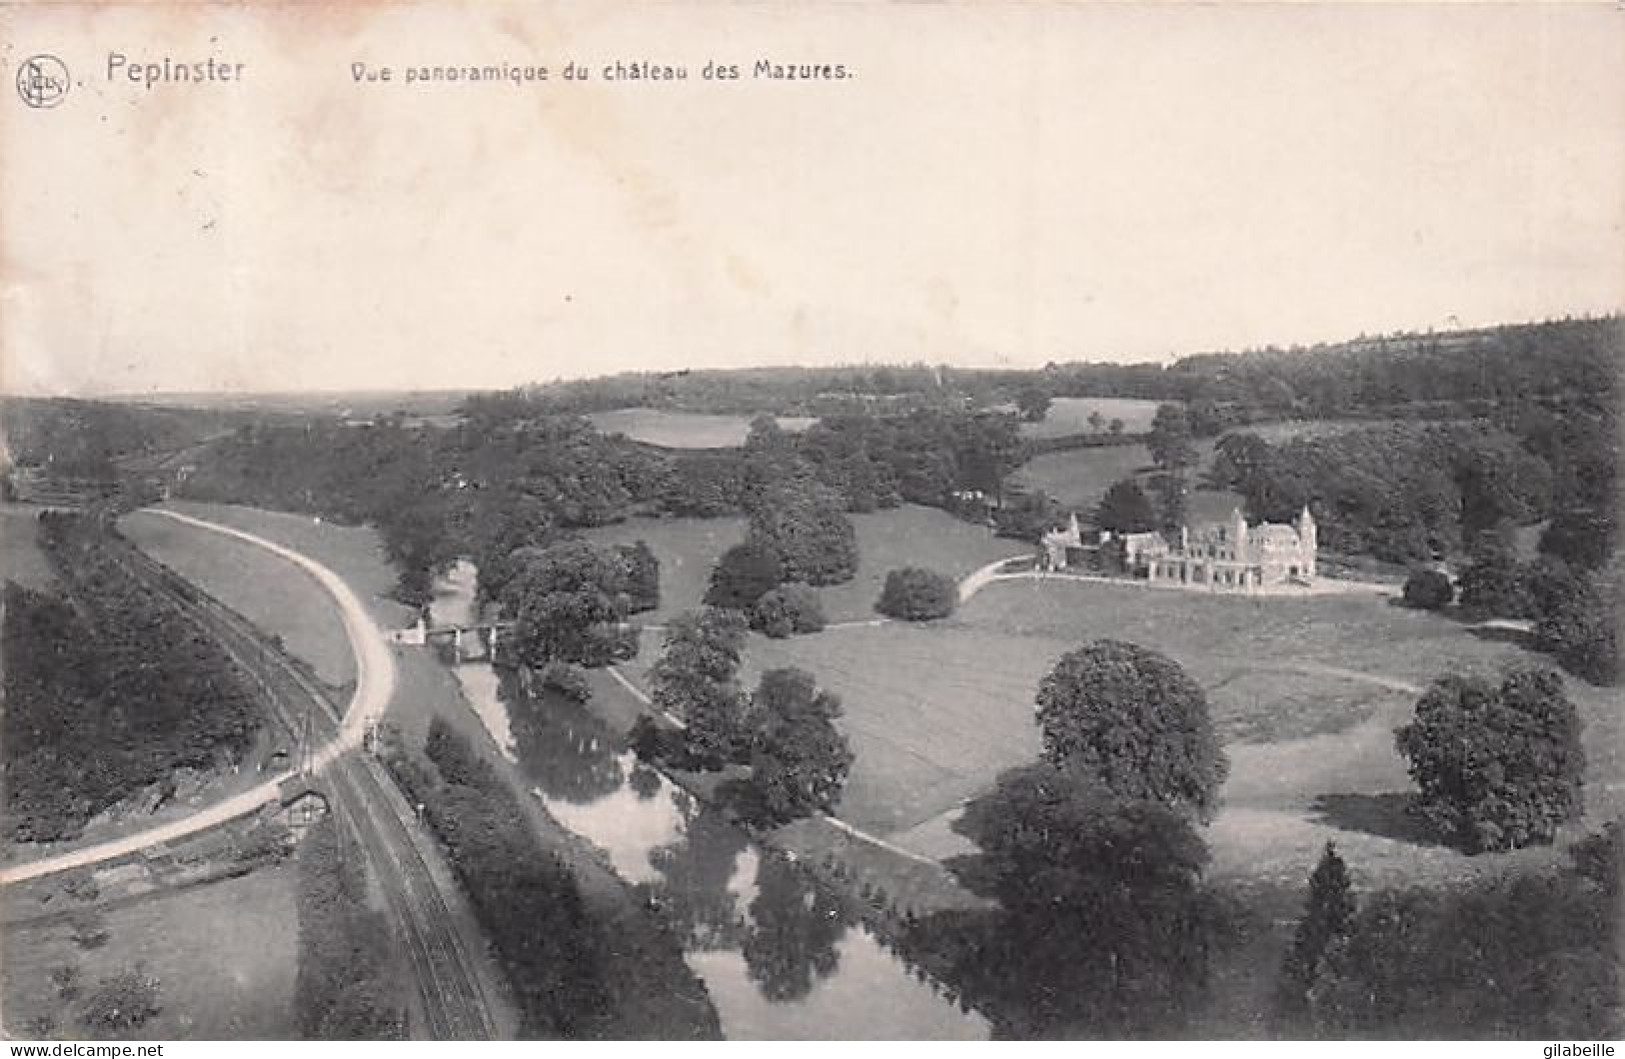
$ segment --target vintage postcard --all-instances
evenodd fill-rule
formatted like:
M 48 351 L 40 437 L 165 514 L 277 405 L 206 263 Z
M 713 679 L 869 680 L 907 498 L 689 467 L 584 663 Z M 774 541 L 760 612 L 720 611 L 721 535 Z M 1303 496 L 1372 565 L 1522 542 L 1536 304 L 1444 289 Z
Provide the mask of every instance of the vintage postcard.
M 1606 1055 L 1621 1033 L 1620 389 L 1625 355 L 1625 9 L 1614 3 L 617 2 L 0 2 L 0 1028 L 10 1041 L 186 1047 L 188 1041 L 1483 1039 L 1542 1042 L 1546 1056 Z

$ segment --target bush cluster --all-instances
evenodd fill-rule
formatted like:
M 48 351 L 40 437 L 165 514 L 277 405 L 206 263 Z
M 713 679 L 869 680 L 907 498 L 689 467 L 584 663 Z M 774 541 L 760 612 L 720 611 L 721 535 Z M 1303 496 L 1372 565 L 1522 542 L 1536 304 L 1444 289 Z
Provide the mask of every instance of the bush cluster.
M 772 638 L 782 638 L 821 631 L 827 625 L 817 591 L 807 584 L 793 583 L 777 587 L 763 594 L 750 609 L 750 623 L 752 628 Z
M 951 578 L 931 570 L 917 567 L 905 567 L 889 572 L 875 609 L 880 613 L 900 620 L 923 621 L 939 619 L 951 615 L 957 606 L 958 594 L 957 586 Z

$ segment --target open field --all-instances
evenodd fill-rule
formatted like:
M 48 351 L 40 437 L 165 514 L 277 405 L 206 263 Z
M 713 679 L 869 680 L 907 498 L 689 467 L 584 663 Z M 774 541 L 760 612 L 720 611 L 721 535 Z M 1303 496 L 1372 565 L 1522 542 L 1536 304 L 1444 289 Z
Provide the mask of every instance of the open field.
M 1085 398 L 1057 397 L 1053 401 L 1044 420 L 1036 423 L 1022 423 L 1021 434 L 1029 438 L 1048 438 L 1097 432 L 1088 420 L 1091 413 L 1098 412 L 1104 421 L 1102 428 L 1114 418 L 1122 419 L 1125 433 L 1142 433 L 1148 431 L 1160 402 L 1149 400 L 1118 398 Z
M 892 510 L 851 516 L 858 537 L 859 567 L 853 581 L 819 590 L 830 623 L 875 618 L 873 607 L 888 571 L 904 565 L 924 565 L 956 578 L 997 559 L 1023 552 L 1024 544 L 994 538 L 985 527 L 969 523 L 932 508 L 908 504 Z M 745 539 L 745 521 L 741 518 L 719 519 L 637 519 L 588 531 L 585 536 L 600 543 L 624 543 L 642 539 L 650 545 L 661 564 L 661 608 L 641 620 L 657 623 L 700 605 L 716 558 L 729 547 Z
M 737 447 L 745 442 L 752 416 L 691 413 L 647 408 L 625 408 L 589 414 L 586 418 L 603 434 L 623 434 L 634 440 L 667 448 L 694 449 Z M 780 427 L 789 433 L 803 430 L 816 421 L 810 417 L 776 417 Z
M 9 580 L 37 590 L 49 589 L 55 578 L 50 562 L 38 546 L 36 534 L 39 508 L 0 503 L 0 580 Z
M 1156 471 L 1150 453 L 1143 444 L 1080 449 L 1041 454 L 1022 466 L 1010 479 L 1010 485 L 1029 490 L 1042 490 L 1060 503 L 1063 508 L 1085 514 L 1092 512 L 1108 488 L 1118 480 L 1136 478 L 1153 498 L 1146 480 Z M 1194 523 L 1226 517 L 1233 508 L 1242 504 L 1239 495 L 1230 492 L 1195 488 L 1212 459 L 1213 443 L 1210 438 L 1196 442 L 1197 463 L 1190 473 L 1191 491 L 1187 497 L 1188 520 Z
M 296 1035 L 292 1002 L 298 956 L 295 899 L 296 867 L 291 860 L 241 877 L 160 894 L 88 914 L 108 935 L 104 943 L 90 948 L 74 940 L 75 916 L 63 915 L 6 926 L 0 973 L 0 992 L 8 1037 L 83 1038 L 91 1033 L 78 1019 L 82 1004 L 101 980 L 139 965 L 160 981 L 159 1014 L 141 1028 L 119 1036 L 125 1039 L 287 1039 Z M 51 974 L 66 966 L 77 967 L 83 996 L 72 1004 L 60 998 Z M 67 895 L 57 895 L 51 904 L 86 908 Z M 7 907 L 8 918 L 23 915 L 22 909 Z M 50 1029 L 37 1019 L 50 1018 Z
M 1304 419 L 1264 422 L 1233 428 L 1233 432 L 1254 434 L 1273 444 L 1278 444 L 1285 441 L 1330 436 L 1355 430 L 1400 425 L 1417 426 L 1424 421 L 1410 419 L 1352 418 L 1348 419 Z M 1447 421 L 1425 421 L 1429 424 L 1442 424 Z

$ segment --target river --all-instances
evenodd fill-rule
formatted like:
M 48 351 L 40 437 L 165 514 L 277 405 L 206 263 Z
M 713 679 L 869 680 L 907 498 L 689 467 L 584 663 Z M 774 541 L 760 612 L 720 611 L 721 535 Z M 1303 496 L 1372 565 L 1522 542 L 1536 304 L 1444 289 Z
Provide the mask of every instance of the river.
M 465 696 L 496 742 L 559 822 L 604 850 L 621 878 L 641 888 L 683 946 L 685 960 L 708 989 L 726 1037 L 736 1039 L 984 1039 L 990 1034 L 986 1021 L 940 994 L 845 913 L 835 896 L 803 870 L 760 848 L 741 830 L 634 758 L 622 738 L 588 708 L 553 695 L 525 698 L 484 662 L 465 662 L 454 669 Z M 475 570 L 466 560 L 440 580 L 432 610 L 435 624 L 467 621 L 472 616 Z

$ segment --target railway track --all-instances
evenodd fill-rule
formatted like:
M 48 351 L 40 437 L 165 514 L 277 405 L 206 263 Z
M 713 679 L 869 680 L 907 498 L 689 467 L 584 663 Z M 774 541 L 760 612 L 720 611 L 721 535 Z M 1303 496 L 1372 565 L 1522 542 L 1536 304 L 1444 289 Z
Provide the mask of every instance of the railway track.
M 414 972 L 426 1028 L 434 1040 L 489 1040 L 496 1034 L 480 978 L 456 928 L 456 920 L 422 848 L 428 837 L 415 832 L 410 808 L 375 759 L 354 753 L 334 759 L 321 774 L 346 830 L 364 852 L 389 905 L 390 914 Z M 130 572 L 166 598 L 224 648 L 234 661 L 258 684 L 291 739 L 336 731 L 343 719 L 327 691 L 267 640 L 249 621 L 131 545 L 127 552 Z

